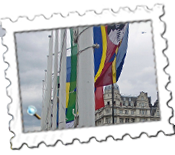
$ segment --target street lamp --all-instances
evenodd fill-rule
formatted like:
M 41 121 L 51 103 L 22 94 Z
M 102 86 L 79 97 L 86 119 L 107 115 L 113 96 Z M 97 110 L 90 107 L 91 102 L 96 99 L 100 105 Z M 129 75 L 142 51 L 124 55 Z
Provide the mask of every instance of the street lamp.
M 86 50 L 90 48 L 97 48 L 97 50 L 100 46 L 100 45 L 96 43 L 97 44 L 94 44 L 91 46 L 85 48 L 77 53 L 78 54 L 79 54 Z
M 42 118 L 36 113 L 37 111 L 37 109 L 33 106 L 28 106 L 27 113 L 32 116 L 34 116 L 38 119 L 40 120 Z

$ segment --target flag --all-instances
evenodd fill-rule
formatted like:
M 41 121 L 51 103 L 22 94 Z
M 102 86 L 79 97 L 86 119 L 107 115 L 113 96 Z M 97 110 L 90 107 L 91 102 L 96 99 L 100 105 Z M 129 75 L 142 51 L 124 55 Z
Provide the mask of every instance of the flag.
M 97 87 L 95 90 L 95 110 L 97 110 L 103 107 L 104 107 L 104 103 L 103 94 L 103 86 L 99 86 L 101 87 Z
M 129 24 L 112 24 L 114 25 L 102 26 L 97 26 L 93 28 L 94 36 L 94 44 L 98 44 L 101 46 L 98 48 L 94 49 L 94 68 L 95 78 L 94 76 L 95 87 L 103 86 L 108 85 L 114 83 L 116 83 L 121 73 L 126 54 L 127 49 L 128 37 Z
M 74 121 L 74 116 L 72 112 L 73 108 L 76 112 L 75 107 L 76 109 L 76 86 L 77 70 L 77 44 L 74 43 L 73 31 L 72 27 L 70 30 L 71 44 L 71 56 L 67 57 L 67 70 L 66 87 L 66 124 L 71 122 Z

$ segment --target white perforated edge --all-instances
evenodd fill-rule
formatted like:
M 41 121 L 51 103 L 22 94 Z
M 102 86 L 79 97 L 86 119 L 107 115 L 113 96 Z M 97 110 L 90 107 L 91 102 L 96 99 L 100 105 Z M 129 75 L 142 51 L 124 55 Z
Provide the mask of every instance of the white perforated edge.
M 173 133 L 173 129 L 168 120 L 171 117 L 172 113 L 171 109 L 167 107 L 167 102 L 170 98 L 170 94 L 165 88 L 165 86 L 168 82 L 168 77 L 162 69 L 167 65 L 167 61 L 162 52 L 166 47 L 166 41 L 161 36 L 165 29 L 165 25 L 159 18 L 163 13 L 163 5 L 155 5 L 152 10 L 145 7 L 137 7 L 137 9 L 132 11 L 128 8 L 122 8 L 116 13 L 111 10 L 103 10 L 101 14 L 96 14 L 95 11 L 89 11 L 82 15 L 81 16 L 77 13 L 70 13 L 68 16 L 64 17 L 60 14 L 53 14 L 50 19 L 46 19 L 43 15 L 37 16 L 30 20 L 25 17 L 20 17 L 15 21 L 12 22 L 9 18 L 2 19 L 2 27 L 6 29 L 6 34 L 3 38 L 3 43 L 8 46 L 8 51 L 5 55 L 5 59 L 10 65 L 7 71 L 6 78 L 10 79 L 11 83 L 10 87 L 7 88 L 8 94 L 12 99 L 12 103 L 9 104 L 9 113 L 13 115 L 13 119 L 10 123 L 10 130 L 16 134 L 11 141 L 12 143 L 12 148 L 20 148 L 24 142 L 30 147 L 37 146 L 42 142 L 48 145 L 54 145 L 57 141 L 61 141 L 65 144 L 70 143 L 75 139 L 79 139 L 80 142 L 88 142 L 91 137 L 96 137 L 98 141 L 104 140 L 109 136 L 113 136 L 114 139 L 121 139 L 125 134 L 129 134 L 132 138 L 137 137 L 143 132 L 147 133 L 148 136 L 152 136 L 156 135 L 159 131 L 163 131 L 167 134 Z M 19 87 L 18 83 L 17 64 L 15 52 L 14 32 L 25 31 L 60 28 L 65 27 L 81 26 L 90 25 L 123 22 L 144 21 L 146 20 L 150 20 L 152 21 L 154 45 L 155 53 L 156 58 L 155 58 L 157 69 L 157 78 L 159 94 L 160 105 L 161 115 L 161 121 L 155 122 L 132 124 L 128 124 L 113 126 L 108 126 L 91 128 L 87 128 L 51 131 L 44 132 L 24 133 L 22 131 L 22 127 L 20 101 Z

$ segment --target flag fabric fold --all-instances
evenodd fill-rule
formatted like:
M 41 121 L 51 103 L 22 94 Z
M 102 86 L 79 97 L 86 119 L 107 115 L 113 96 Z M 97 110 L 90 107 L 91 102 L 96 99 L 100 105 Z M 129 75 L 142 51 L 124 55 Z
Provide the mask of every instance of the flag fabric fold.
M 94 76 L 95 87 L 103 86 L 108 85 L 114 83 L 116 83 L 121 71 L 122 70 L 117 68 L 120 66 L 121 69 L 121 64 L 123 61 L 124 63 L 124 58 L 126 54 L 127 49 L 128 33 L 129 25 L 127 24 L 113 24 L 115 25 L 101 26 L 94 27 L 94 44 L 99 44 L 101 48 L 95 49 L 94 50 L 94 68 L 95 78 Z M 121 50 L 119 50 L 121 45 L 123 45 L 122 46 Z
M 104 107 L 104 103 L 103 94 L 103 86 L 99 87 L 97 87 L 95 91 L 95 110 L 97 110 L 103 107 Z
M 128 42 L 129 24 L 127 23 L 125 24 L 116 24 L 104 26 L 96 26 L 93 28 L 94 36 L 94 44 L 99 44 L 99 48 L 94 49 L 94 75 L 95 95 L 95 104 L 96 110 L 101 108 L 104 107 L 103 90 L 103 86 L 109 85 L 117 82 L 120 76 L 122 70 L 126 55 L 127 50 Z

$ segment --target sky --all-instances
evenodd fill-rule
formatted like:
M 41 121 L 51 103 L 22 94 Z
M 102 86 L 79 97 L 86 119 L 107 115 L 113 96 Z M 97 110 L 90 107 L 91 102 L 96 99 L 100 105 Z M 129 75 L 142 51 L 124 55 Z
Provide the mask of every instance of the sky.
M 45 71 L 47 67 L 47 56 L 49 52 L 49 40 L 48 36 L 52 33 L 50 30 L 40 30 L 36 31 L 26 32 L 22 32 L 15 33 L 16 47 L 16 52 L 19 65 L 19 72 L 20 84 L 22 103 L 24 130 L 25 132 L 29 131 L 40 130 L 41 121 L 27 114 L 27 109 L 29 105 L 33 105 L 37 108 L 37 112 L 41 117 L 42 97 L 42 88 L 43 86 L 42 81 L 45 77 Z M 157 96 L 155 68 L 153 44 L 152 39 L 153 36 L 151 32 L 151 22 L 133 22 L 135 23 L 130 23 L 129 28 L 128 48 L 126 56 L 125 61 L 121 75 L 117 83 L 119 87 L 121 95 L 125 95 L 138 96 L 141 91 L 148 93 L 148 96 L 151 96 L 152 104 L 154 103 L 157 98 Z M 147 32 L 143 34 L 142 32 Z

